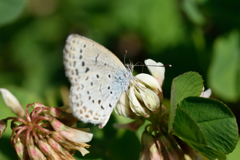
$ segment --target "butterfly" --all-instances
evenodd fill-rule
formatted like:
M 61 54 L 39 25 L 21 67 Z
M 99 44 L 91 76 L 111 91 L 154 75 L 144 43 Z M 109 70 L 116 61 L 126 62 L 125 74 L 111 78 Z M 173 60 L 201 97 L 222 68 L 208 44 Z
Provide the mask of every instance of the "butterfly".
M 130 82 L 133 78 L 132 71 L 131 67 L 125 67 L 123 63 L 110 51 L 101 45 L 94 41 L 85 37 L 76 34 L 72 34 L 68 36 L 63 52 L 64 54 L 64 59 L 65 73 L 69 80 L 71 84 L 70 93 L 69 97 L 72 110 L 75 117 L 86 123 L 89 122 L 93 124 L 98 124 L 99 128 L 103 128 L 109 120 L 110 116 L 120 97 L 122 93 L 128 89 Z

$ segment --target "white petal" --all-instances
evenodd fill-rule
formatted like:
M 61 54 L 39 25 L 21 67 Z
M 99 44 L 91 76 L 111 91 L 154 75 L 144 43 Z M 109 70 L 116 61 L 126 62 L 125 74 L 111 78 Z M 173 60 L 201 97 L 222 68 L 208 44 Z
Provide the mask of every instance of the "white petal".
M 145 108 L 143 107 L 145 106 L 142 106 L 135 95 L 135 92 L 137 92 L 134 86 L 131 86 L 129 90 L 130 106 L 131 109 L 136 115 L 145 117 L 149 117 L 150 115 L 149 116 L 149 111 Z
M 200 97 L 209 98 L 210 97 L 212 92 L 210 88 L 206 90 L 201 93 Z
M 123 93 L 120 98 L 114 110 L 115 110 L 115 112 L 119 115 L 123 116 L 127 118 L 134 118 L 135 115 L 130 108 L 129 99 L 126 93 L 127 92 L 123 92 Z
M 135 76 L 135 77 L 137 80 L 138 81 L 142 82 L 145 86 L 151 89 L 157 93 L 162 90 L 161 89 L 159 82 L 152 76 L 148 74 L 142 73 Z
M 165 72 L 165 68 L 163 64 L 160 62 L 158 62 L 158 63 L 150 59 L 146 59 L 148 60 L 145 60 L 145 63 L 148 68 L 150 72 L 153 76 L 154 77 L 157 79 L 160 85 L 161 86 L 162 86 L 164 79 Z
M 3 99 L 6 105 L 16 114 L 21 117 L 23 117 L 25 113 L 21 105 L 17 99 L 9 90 L 2 88 L 0 88 L 0 91 L 2 94 Z
M 157 110 L 160 106 L 160 101 L 156 93 L 151 90 L 147 88 L 143 89 L 139 89 L 140 92 L 144 103 L 146 107 L 150 110 L 154 112 L 158 111 Z

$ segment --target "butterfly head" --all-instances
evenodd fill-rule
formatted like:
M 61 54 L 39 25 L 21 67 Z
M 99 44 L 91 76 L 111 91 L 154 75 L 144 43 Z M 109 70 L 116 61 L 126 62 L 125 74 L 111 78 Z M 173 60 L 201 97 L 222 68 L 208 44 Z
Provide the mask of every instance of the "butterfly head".
M 125 64 L 125 66 L 129 72 L 133 72 L 134 66 L 134 64 L 132 63 L 128 64 Z

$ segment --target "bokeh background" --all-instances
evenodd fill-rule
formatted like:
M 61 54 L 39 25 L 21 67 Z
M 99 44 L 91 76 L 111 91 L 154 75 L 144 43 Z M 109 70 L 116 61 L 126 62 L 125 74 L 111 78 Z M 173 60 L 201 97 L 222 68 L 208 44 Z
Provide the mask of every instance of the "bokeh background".
M 64 73 L 63 58 L 62 52 L 67 36 L 72 33 L 76 33 L 85 36 L 98 42 L 113 52 L 123 61 L 124 51 L 128 51 L 126 61 L 141 62 L 148 58 L 174 66 L 166 69 L 165 79 L 163 89 L 166 104 L 170 96 L 171 83 L 173 78 L 188 71 L 195 71 L 200 73 L 204 80 L 205 88 L 211 88 L 213 93 L 212 97 L 221 100 L 229 106 L 240 121 L 240 17 L 240 1 L 230 0 L 114 0 L 0 0 L 0 88 L 7 88 L 16 96 L 24 107 L 29 103 L 38 102 L 52 106 L 62 106 L 67 97 L 67 91 L 69 87 L 69 83 Z M 108 124 L 102 131 L 95 126 L 79 123 L 80 127 L 91 127 L 94 137 L 90 144 L 90 154 L 86 155 L 84 159 L 114 159 L 118 160 L 127 159 L 139 159 L 141 149 L 140 144 L 141 129 L 136 133 L 120 129 L 113 128 L 113 123 L 124 123 L 129 121 L 113 113 Z M 16 159 L 13 148 L 10 144 L 9 137 L 12 132 L 8 129 L 0 140 L 0 159 L 7 160 Z M 0 119 L 13 115 L 0 98 Z M 237 160 L 240 156 L 240 145 L 228 156 L 228 160 Z M 135 67 L 135 73 L 142 72 L 142 68 Z M 82 159 L 80 154 L 76 153 L 76 159 Z M 143 71 L 147 72 L 146 66 Z

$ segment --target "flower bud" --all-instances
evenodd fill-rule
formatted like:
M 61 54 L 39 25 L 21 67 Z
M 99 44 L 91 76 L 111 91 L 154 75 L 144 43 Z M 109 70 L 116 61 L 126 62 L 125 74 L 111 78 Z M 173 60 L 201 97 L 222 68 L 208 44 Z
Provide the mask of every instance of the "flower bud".
M 61 158 L 59 156 L 48 143 L 41 140 L 39 140 L 38 143 L 37 143 L 40 149 L 48 159 L 55 160 L 60 160 Z
M 61 107 L 50 107 L 50 109 L 48 113 L 53 117 L 54 117 L 60 120 L 65 124 L 69 126 L 71 126 L 77 122 L 79 120 L 75 118 L 72 113 L 69 113 L 62 110 Z
M 149 135 L 147 134 L 150 134 L 146 131 L 145 130 L 142 134 L 141 141 L 142 145 L 142 149 L 141 158 L 139 159 L 144 160 L 150 160 L 150 152 L 148 146 L 147 140 Z
M 15 143 L 14 146 L 16 153 L 18 157 L 19 160 L 20 158 L 20 160 L 24 159 L 23 155 L 24 157 L 24 145 L 19 141 Z
M 30 158 L 36 160 L 47 160 L 47 159 L 44 155 L 38 148 L 38 147 L 32 145 L 28 147 L 28 151 L 29 155 Z
M 159 153 L 160 151 L 163 157 L 163 160 L 167 159 L 168 160 L 169 160 L 168 154 L 164 146 L 158 137 L 157 139 L 156 137 L 156 141 L 155 142 L 159 150 Z
M 149 147 L 144 147 L 141 153 L 141 155 L 140 160 L 150 160 L 150 152 L 148 148 Z
M 61 143 L 62 146 L 68 150 L 78 150 L 83 156 L 88 153 L 90 152 L 83 147 L 87 147 L 87 148 L 91 146 L 85 143 L 79 143 L 71 141 L 68 141 L 70 140 L 64 138 L 61 134 L 57 132 L 53 132 L 51 136 L 53 139 L 59 143 Z
M 167 139 L 165 135 L 161 134 L 159 138 L 161 142 L 166 150 L 168 156 L 170 160 L 182 160 L 185 158 L 182 159 L 182 157 L 179 157 L 178 153 L 169 141 L 168 137 Z
M 135 115 L 130 108 L 129 99 L 126 93 L 127 92 L 123 92 L 114 110 L 115 110 L 115 112 L 119 115 L 123 116 L 127 118 L 133 119 L 135 116 Z
M 30 137 L 29 142 L 27 146 L 28 156 L 31 158 L 29 159 L 40 160 L 47 160 L 47 159 L 43 153 L 34 145 L 32 137 L 31 139 Z
M 164 159 L 161 151 L 161 148 L 157 148 L 159 147 L 157 146 L 154 138 L 152 134 L 151 134 L 146 131 L 144 131 L 142 135 L 142 145 L 143 149 L 142 151 L 141 160 L 149 159 L 154 160 L 162 160 Z
M 7 121 L 4 119 L 0 121 L 0 138 L 1 138 L 7 127 Z
M 59 154 L 62 159 L 74 160 L 74 159 L 71 154 L 58 143 L 53 139 L 48 136 L 47 141 L 48 139 L 48 144 Z
M 163 156 L 161 150 L 159 152 L 159 150 L 156 144 L 155 143 L 154 139 L 152 135 L 149 135 L 147 138 L 148 147 L 150 152 L 150 158 L 153 160 L 161 160 L 161 159 L 163 160 Z
M 161 86 L 162 86 L 164 78 L 165 70 L 165 68 L 163 64 L 159 62 L 158 63 L 150 59 L 146 59 L 148 60 L 145 60 L 145 63 L 148 68 L 148 69 L 153 76 L 154 77 L 156 78 L 160 85 Z
M 177 153 L 178 157 L 179 160 L 184 160 L 184 155 L 183 151 L 180 146 L 179 146 L 177 142 L 173 136 L 174 135 L 168 134 L 166 131 L 166 135 L 165 135 L 167 139 L 170 143 L 172 147 L 173 150 L 175 150 L 173 151 Z
M 93 136 L 93 134 L 85 132 L 72 128 L 69 127 L 65 125 L 56 119 L 54 118 L 52 118 L 51 123 L 50 121 L 52 127 L 57 131 L 64 137 L 67 139 L 76 143 L 82 143 L 91 141 L 91 140 Z
M 5 103 L 17 116 L 22 117 L 23 117 L 25 113 L 21 105 L 17 99 L 11 92 L 6 89 L 2 88 L 0 88 L 0 91 L 2 94 L 3 99 Z
M 129 92 L 130 106 L 131 110 L 138 116 L 142 116 L 147 118 L 148 117 L 150 116 L 150 112 L 144 107 L 143 106 L 139 101 L 138 98 L 137 98 L 135 93 L 141 94 L 139 93 L 138 92 L 134 85 L 132 86 L 130 86 Z

